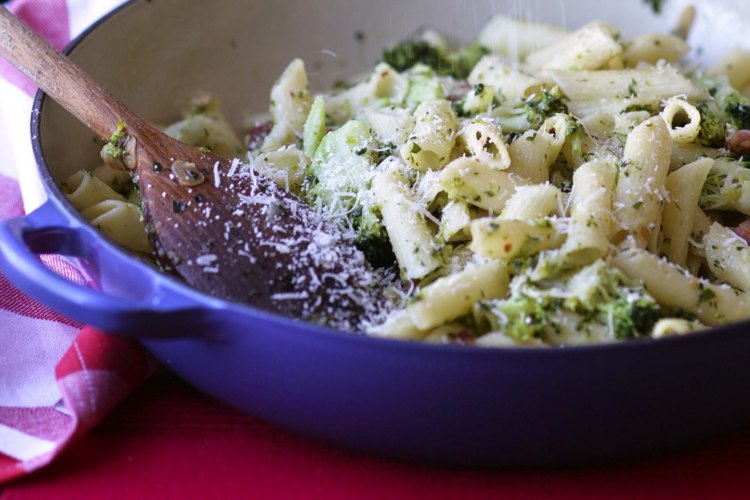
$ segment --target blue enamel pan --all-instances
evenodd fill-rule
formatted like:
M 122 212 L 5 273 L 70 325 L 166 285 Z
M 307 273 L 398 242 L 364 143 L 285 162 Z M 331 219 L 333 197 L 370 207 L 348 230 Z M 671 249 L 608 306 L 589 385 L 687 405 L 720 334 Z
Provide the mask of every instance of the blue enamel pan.
M 179 376 L 213 397 L 284 428 L 348 448 L 403 459 L 464 466 L 557 466 L 615 460 L 670 450 L 732 433 L 750 422 L 750 322 L 677 338 L 565 349 L 485 349 L 461 346 L 426 345 L 370 338 L 293 321 L 203 295 L 124 253 L 82 219 L 57 187 L 59 180 L 85 165 L 96 166 L 96 148 L 89 133 L 43 94 L 37 95 L 32 116 L 32 136 L 41 179 L 49 200 L 29 216 L 0 223 L 0 264 L 4 273 L 22 290 L 60 312 L 113 334 L 136 339 Z M 475 20 L 473 12 L 498 12 L 518 2 L 470 1 L 468 18 L 456 15 L 460 3 L 421 1 L 407 2 L 289 1 L 281 13 L 274 2 L 239 3 L 225 0 L 210 3 L 175 0 L 131 1 L 94 26 L 67 49 L 71 56 L 137 111 L 156 122 L 167 123 L 196 90 L 211 90 L 222 96 L 231 120 L 239 126 L 243 110 L 263 110 L 272 80 L 293 56 L 302 56 L 315 69 L 314 85 L 321 89 L 344 74 L 353 74 L 377 61 L 378 49 L 415 29 L 414 18 L 468 39 L 485 19 Z M 596 17 L 635 24 L 638 31 L 663 28 L 662 21 L 636 2 L 621 3 L 580 1 L 567 4 L 566 19 L 572 26 Z M 91 288 L 71 283 L 41 265 L 39 254 L 65 254 L 82 266 L 95 283 Z M 558 23 L 561 13 L 542 12 L 542 19 Z

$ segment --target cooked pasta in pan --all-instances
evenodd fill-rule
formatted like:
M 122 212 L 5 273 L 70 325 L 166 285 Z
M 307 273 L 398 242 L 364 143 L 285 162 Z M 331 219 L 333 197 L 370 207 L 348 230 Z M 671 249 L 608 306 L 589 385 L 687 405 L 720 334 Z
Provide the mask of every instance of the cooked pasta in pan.
M 629 40 L 613 25 L 596 21 L 574 31 L 498 16 L 485 27 L 475 44 L 456 49 L 430 29 L 387 50 L 372 72 L 332 91 L 312 95 L 303 61 L 294 59 L 271 89 L 270 119 L 251 130 L 246 149 L 224 119 L 216 100 L 201 98 L 179 122 L 165 129 L 170 135 L 228 157 L 237 157 L 334 220 L 374 266 L 394 269 L 402 277 L 386 321 L 371 325 L 368 333 L 387 338 L 497 346 L 520 345 L 572 345 L 680 335 L 750 317 L 750 182 L 750 63 L 750 53 L 735 50 L 708 72 L 685 61 L 691 50 L 685 40 L 689 25 L 670 33 L 648 33 Z M 115 241 L 136 252 L 149 252 L 135 197 L 110 145 L 102 151 L 107 165 L 92 173 L 78 172 L 63 185 L 72 203 Z

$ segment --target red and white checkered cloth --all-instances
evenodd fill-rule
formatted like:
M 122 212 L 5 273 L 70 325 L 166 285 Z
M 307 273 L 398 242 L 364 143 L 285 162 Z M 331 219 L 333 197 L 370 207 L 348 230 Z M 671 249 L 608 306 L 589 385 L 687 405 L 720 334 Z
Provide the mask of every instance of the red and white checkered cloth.
M 51 462 L 78 436 L 84 434 L 149 375 L 154 366 L 147 354 L 135 343 L 106 335 L 94 329 L 80 326 L 39 304 L 18 291 L 0 273 L 0 484 L 29 473 Z M 28 132 L 32 97 L 35 87 L 5 62 L 0 60 L 0 145 L 4 153 L 0 162 L 11 161 L 12 165 L 0 164 L 0 220 L 23 215 L 25 205 L 28 210 L 39 205 L 45 196 L 35 173 Z M 124 0 L 13 0 L 6 6 L 32 28 L 60 49 L 89 24 Z M 53 257 L 45 260 L 47 264 L 70 279 L 81 281 L 81 275 L 64 259 Z

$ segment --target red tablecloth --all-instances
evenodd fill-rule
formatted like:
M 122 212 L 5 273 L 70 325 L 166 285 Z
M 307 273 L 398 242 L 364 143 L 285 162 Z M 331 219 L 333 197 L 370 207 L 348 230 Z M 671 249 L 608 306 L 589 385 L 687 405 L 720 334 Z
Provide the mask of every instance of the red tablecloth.
M 170 375 L 163 374 L 146 383 L 100 425 L 65 452 L 56 463 L 38 473 L 6 486 L 0 495 L 0 500 L 66 498 L 226 498 L 238 496 L 249 498 L 339 499 L 398 498 L 462 499 L 467 498 L 610 498 L 614 499 L 671 498 L 750 498 L 750 431 L 714 443 L 675 454 L 622 465 L 566 471 L 507 471 L 487 472 L 438 469 L 380 459 L 336 449 L 289 434 L 208 399 Z
M 438 469 L 384 460 L 343 451 L 299 438 L 211 401 L 169 375 L 160 375 L 143 385 L 100 424 L 65 451 L 49 467 L 0 488 L 0 500 L 34 498 L 223 498 L 240 496 L 250 498 L 338 499 L 397 498 L 628 498 L 750 498 L 750 432 L 670 456 L 596 469 L 557 471 L 507 471 L 485 472 Z M 122 355 L 129 350 L 109 339 L 107 349 L 91 347 L 91 341 L 104 343 L 104 335 L 77 336 L 70 326 L 66 331 L 81 368 L 74 363 L 57 364 L 68 346 L 55 350 L 42 350 L 49 363 L 49 373 L 43 381 L 36 373 L 15 380 L 28 393 L 27 379 L 34 379 L 50 401 L 15 397 L 5 407 L 5 424 L 29 432 L 12 434 L 18 438 L 14 450 L 23 455 L 28 440 L 49 445 L 44 452 L 29 455 L 40 466 L 39 454 L 50 457 L 67 442 L 49 422 L 40 422 L 38 414 L 54 415 L 54 422 L 67 421 L 66 432 L 86 431 L 86 417 L 100 416 L 137 381 L 119 377 L 130 370 L 113 371 L 119 365 L 133 366 Z M 78 31 L 122 0 L 16 0 L 10 3 L 17 13 L 59 47 L 68 41 L 72 25 Z M 0 280 L 0 292 L 6 291 L 2 335 L 17 339 L 16 347 L 31 345 L 24 339 L 45 338 L 66 321 L 40 326 L 42 320 L 55 319 L 55 315 L 21 298 Z M 63 378 L 81 372 L 91 378 L 90 368 L 101 368 L 102 353 L 112 355 L 94 387 L 66 382 L 62 386 L 79 397 L 67 400 L 85 401 L 85 395 L 107 396 L 91 413 L 77 407 L 74 419 L 53 408 L 61 394 L 47 392 Z M 21 213 L 17 188 L 6 179 L 0 190 L 5 217 Z M 17 78 L 0 63 L 0 74 L 31 92 L 33 86 Z M 29 109 L 16 105 L 15 118 L 7 123 L 27 123 Z M 0 113 L 10 113 L 8 101 L 21 100 L 30 105 L 30 96 L 5 96 Z M 18 366 L 28 361 L 18 353 L 6 374 L 24 372 Z M 0 465 L 31 467 L 29 459 L 16 462 L 0 455 Z M 20 174 L 34 160 L 17 160 Z M 29 348 L 30 358 L 39 365 L 40 353 Z M 25 402 L 22 419 L 17 419 L 19 400 Z M 29 145 L 27 137 L 16 139 L 14 143 Z M 0 355 L 9 360 L 7 347 Z

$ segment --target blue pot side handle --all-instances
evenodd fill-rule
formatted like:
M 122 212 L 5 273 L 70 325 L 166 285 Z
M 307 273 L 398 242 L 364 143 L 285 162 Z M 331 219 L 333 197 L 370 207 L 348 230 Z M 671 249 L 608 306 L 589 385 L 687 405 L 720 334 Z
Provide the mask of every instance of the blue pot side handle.
M 7 220 L 0 223 L 0 266 L 7 277 L 20 289 L 37 300 L 69 317 L 112 333 L 148 338 L 172 338 L 196 335 L 205 327 L 207 304 L 199 297 L 192 297 L 165 277 L 153 272 L 145 265 L 104 243 L 103 238 L 95 229 L 66 214 L 54 201 L 50 201 L 26 217 Z M 100 289 L 74 283 L 60 276 L 45 266 L 38 257 L 43 254 L 58 254 L 81 259 L 92 272 Z

